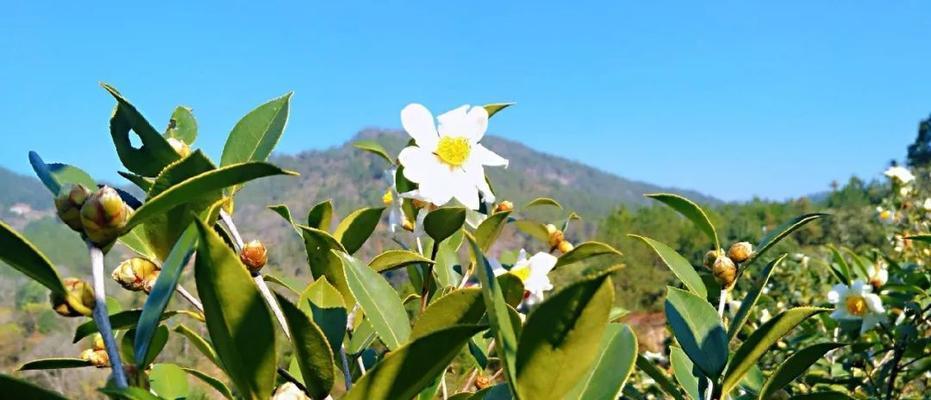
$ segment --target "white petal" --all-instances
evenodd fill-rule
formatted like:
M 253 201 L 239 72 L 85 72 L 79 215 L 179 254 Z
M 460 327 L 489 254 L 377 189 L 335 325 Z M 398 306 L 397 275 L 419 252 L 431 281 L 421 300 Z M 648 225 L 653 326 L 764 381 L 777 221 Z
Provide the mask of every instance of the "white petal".
M 879 314 L 867 314 L 863 319 L 860 331 L 861 335 L 868 331 L 880 323 L 883 319 L 883 315 Z
M 482 107 L 472 107 L 464 105 L 436 117 L 439 122 L 438 131 L 441 136 L 465 137 L 469 139 L 472 144 L 477 143 L 483 136 L 487 129 L 488 119 L 487 111 Z
M 549 253 L 539 252 L 530 258 L 531 269 L 539 272 L 543 274 L 549 273 L 555 266 L 557 262 L 557 258 Z
M 490 187 L 485 177 L 484 170 L 480 163 L 473 162 L 470 159 L 470 162 L 462 167 L 462 168 L 476 189 L 483 194 L 485 202 L 495 202 L 495 196 Z
M 508 167 L 509 161 L 480 144 L 474 144 L 471 149 L 470 158 L 476 160 L 474 161 L 482 165 L 493 166 L 501 166 Z
M 398 157 L 399 161 L 404 167 L 403 174 L 409 180 L 416 183 L 422 183 L 429 180 L 435 180 L 435 176 L 443 169 L 448 169 L 438 160 L 436 156 L 429 151 L 421 147 L 415 146 L 410 146 L 405 148 L 400 152 Z
M 468 111 L 467 119 L 470 123 L 469 130 L 467 134 L 471 139 L 473 143 L 479 142 L 483 137 L 487 130 L 489 117 L 487 110 L 480 106 L 474 106 Z
M 833 286 L 831 290 L 827 295 L 828 301 L 832 304 L 836 304 L 840 302 L 842 298 L 846 297 L 846 294 L 848 290 L 847 286 L 842 284 L 838 284 Z
M 869 292 L 872 287 L 866 284 L 863 280 L 857 279 L 851 284 L 850 291 L 856 294 L 862 295 Z
M 401 111 L 401 119 L 402 125 L 405 130 L 417 143 L 420 146 L 431 150 L 435 148 L 438 142 L 438 135 L 432 113 L 423 105 L 414 103 L 407 106 Z
M 454 197 L 466 207 L 472 210 L 478 210 L 480 206 L 478 191 L 477 187 L 472 183 L 464 171 L 458 170 L 453 172 L 454 181 L 449 183 L 454 194 Z
M 867 304 L 870 311 L 874 313 L 884 313 L 885 311 L 884 307 L 883 307 L 881 298 L 875 294 L 870 293 L 863 296 L 863 297 Z
M 527 253 L 525 249 L 521 248 L 518 255 L 518 262 L 524 261 L 528 260 L 528 257 Z

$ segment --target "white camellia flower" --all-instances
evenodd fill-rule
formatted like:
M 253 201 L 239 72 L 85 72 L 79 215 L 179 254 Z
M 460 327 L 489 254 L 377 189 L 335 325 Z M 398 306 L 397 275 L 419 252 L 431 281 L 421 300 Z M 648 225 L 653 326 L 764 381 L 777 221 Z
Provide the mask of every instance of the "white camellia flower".
M 828 294 L 828 299 L 831 304 L 835 304 L 836 308 L 831 317 L 836 320 L 862 320 L 860 332 L 862 334 L 873 328 L 883 320 L 885 311 L 880 297 L 872 292 L 873 287 L 858 278 L 849 286 L 842 284 L 835 285 Z
M 874 289 L 878 289 L 887 283 L 889 275 L 888 270 L 885 264 L 881 262 L 877 262 L 873 267 L 870 272 L 869 283 Z
M 546 252 L 539 252 L 527 259 L 527 253 L 522 249 L 517 260 L 509 272 L 519 277 L 523 283 L 526 297 L 525 304 L 531 306 L 539 303 L 544 300 L 544 292 L 554 289 L 547 274 L 555 267 L 558 258 Z
M 876 208 L 880 221 L 885 224 L 891 224 L 895 222 L 896 218 L 896 214 L 894 210 L 889 210 L 880 206 Z
M 286 382 L 277 388 L 271 398 L 273 400 L 310 400 L 303 391 L 291 382 Z
M 888 177 L 894 181 L 901 184 L 908 184 L 912 182 L 915 178 L 911 171 L 904 167 L 898 166 L 892 166 L 885 171 L 884 175 Z
M 476 210 L 480 207 L 479 192 L 489 201 L 494 201 L 494 196 L 485 178 L 484 166 L 508 166 L 508 161 L 479 143 L 487 129 L 489 115 L 483 107 L 465 105 L 438 116 L 436 120 L 427 108 L 419 104 L 410 104 L 401 111 L 402 126 L 417 143 L 402 150 L 398 158 L 404 169 L 404 177 L 419 185 L 419 189 L 402 195 L 433 203 L 439 206 L 445 205 L 454 198 L 468 208 Z

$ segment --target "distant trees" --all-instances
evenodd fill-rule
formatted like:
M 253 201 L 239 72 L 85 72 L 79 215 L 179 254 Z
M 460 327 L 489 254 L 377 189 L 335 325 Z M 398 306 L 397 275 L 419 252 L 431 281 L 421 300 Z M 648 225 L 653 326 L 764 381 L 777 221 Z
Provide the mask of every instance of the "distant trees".
M 919 125 L 918 134 L 914 143 L 908 146 L 907 159 L 907 164 L 912 167 L 916 167 L 925 166 L 931 163 L 931 116 L 928 117 L 930 118 L 920 121 Z

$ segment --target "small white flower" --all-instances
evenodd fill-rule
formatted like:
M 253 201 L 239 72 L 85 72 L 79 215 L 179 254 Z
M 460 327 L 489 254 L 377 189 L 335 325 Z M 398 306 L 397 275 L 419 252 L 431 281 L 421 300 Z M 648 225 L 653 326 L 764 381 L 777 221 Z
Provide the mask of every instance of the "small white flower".
M 878 261 L 873 267 L 870 272 L 869 283 L 874 289 L 878 289 L 887 283 L 889 276 L 888 270 L 886 266 L 882 261 Z
M 291 382 L 287 382 L 279 386 L 271 398 L 273 400 L 310 400 L 303 391 Z
M 767 322 L 772 319 L 772 316 L 768 309 L 763 309 L 760 314 L 760 322 L 765 324 Z
M 414 193 L 404 194 L 441 206 L 446 204 L 454 198 L 470 209 L 476 210 L 480 207 L 479 192 L 489 201 L 493 201 L 494 196 L 485 178 L 484 166 L 508 166 L 508 161 L 479 143 L 487 130 L 488 114 L 484 107 L 464 105 L 437 117 L 438 125 L 430 111 L 421 104 L 410 104 L 401 111 L 402 126 L 417 143 L 402 150 L 398 158 L 404 169 L 405 177 L 420 186 Z
M 742 302 L 737 300 L 733 300 L 728 302 L 728 314 L 731 319 L 735 318 L 737 313 L 742 305 Z
M 876 326 L 884 317 L 885 310 L 880 297 L 872 292 L 872 286 L 861 280 L 856 280 L 849 286 L 842 284 L 835 285 L 827 296 L 830 303 L 835 304 L 836 308 L 831 317 L 836 320 L 862 320 L 860 334 L 864 333 Z
M 549 253 L 539 252 L 527 259 L 527 253 L 522 249 L 517 260 L 513 266 L 508 272 L 517 276 L 523 282 L 526 296 L 525 303 L 530 307 L 543 301 L 545 292 L 554 288 L 547 274 L 556 266 L 557 258 Z
M 908 184 L 912 182 L 915 178 L 911 171 L 904 167 L 898 166 L 892 166 L 885 171 L 884 175 L 888 177 L 894 181 L 900 184 Z
M 922 206 L 922 208 L 926 211 L 931 211 L 931 198 L 926 198 L 923 203 Z
M 896 213 L 894 210 L 886 209 L 880 206 L 879 205 L 876 209 L 880 221 L 885 224 L 893 224 L 896 220 Z
M 393 168 L 385 171 L 385 176 L 388 184 L 388 188 L 383 196 L 383 202 L 389 209 L 389 215 L 388 219 L 390 232 L 394 233 L 403 226 L 405 218 L 403 211 L 403 203 L 404 199 L 399 196 L 396 189 L 396 169 Z

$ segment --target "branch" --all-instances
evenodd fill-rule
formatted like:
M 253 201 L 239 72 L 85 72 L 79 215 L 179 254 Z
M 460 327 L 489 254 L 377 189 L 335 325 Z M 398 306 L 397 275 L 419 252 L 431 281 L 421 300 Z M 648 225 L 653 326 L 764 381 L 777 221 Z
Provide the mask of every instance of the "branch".
M 106 303 L 104 272 L 104 255 L 101 249 L 97 247 L 88 240 L 87 245 L 92 265 L 92 270 L 95 304 L 93 311 L 93 317 L 101 334 L 111 366 L 114 382 L 117 388 L 123 389 L 128 387 L 127 379 L 122 364 L 118 347 L 113 334 Z

